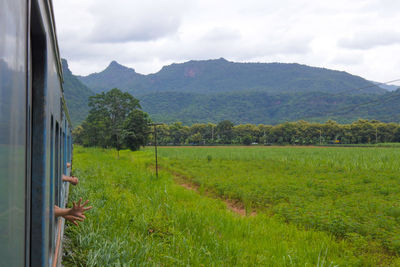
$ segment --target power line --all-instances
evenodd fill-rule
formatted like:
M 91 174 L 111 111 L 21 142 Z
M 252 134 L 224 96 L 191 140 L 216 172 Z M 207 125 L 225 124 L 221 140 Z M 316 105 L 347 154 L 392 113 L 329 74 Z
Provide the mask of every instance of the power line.
M 367 102 L 361 103 L 360 104 L 351 106 L 346 109 L 342 110 L 338 113 L 337 112 L 336 115 L 339 115 L 345 113 L 350 112 L 354 110 L 359 107 L 375 103 L 380 104 L 376 102 L 386 102 L 386 101 L 391 99 L 392 98 L 399 97 L 400 95 L 400 94 L 391 94 L 389 97 L 382 99 L 379 98 L 375 100 Z M 331 113 L 327 115 L 331 115 L 335 114 L 335 113 L 331 112 Z
M 382 99 L 379 98 L 379 95 L 377 99 L 367 102 L 362 103 L 355 105 L 353 105 L 340 111 L 341 112 L 337 113 L 335 114 L 338 115 L 343 114 L 343 113 L 352 111 L 361 106 L 362 106 L 378 102 L 383 102 L 392 98 L 400 95 L 393 94 L 392 93 L 389 97 Z M 397 79 L 385 82 L 377 83 L 376 83 L 372 85 L 359 88 L 354 89 L 356 90 L 361 90 L 373 87 L 379 87 L 379 85 L 392 83 L 398 81 L 400 81 L 400 77 L 399 79 Z M 328 115 L 332 115 L 336 113 L 332 112 L 330 113 L 326 114 Z M 337 95 L 331 95 L 333 96 L 337 96 L 341 94 L 335 94 Z M 390 93 L 392 92 L 388 92 L 386 93 Z
M 356 105 L 349 106 L 346 108 L 337 113 L 333 112 L 330 112 L 324 116 L 329 116 L 336 115 L 336 116 L 340 115 L 344 113 L 350 112 L 361 106 L 372 104 L 378 102 L 384 102 L 391 99 L 392 98 L 400 96 L 400 95 L 396 94 L 392 92 L 386 92 L 388 93 L 392 93 L 389 97 L 382 99 L 377 96 L 378 98 L 374 100 L 368 102 L 364 102 Z M 398 81 L 400 81 L 400 77 L 399 79 L 397 79 L 385 82 L 378 83 L 371 85 L 354 89 L 355 90 L 362 90 L 373 87 L 379 87 L 379 85 L 392 83 Z M 344 93 L 332 94 L 328 96 L 330 97 L 334 97 L 346 94 L 343 92 Z
M 362 90 L 373 87 L 379 87 L 379 85 L 392 83 L 398 81 L 400 81 L 400 78 L 393 80 L 391 80 L 386 82 L 376 83 L 368 86 L 356 88 L 352 90 Z M 381 99 L 378 99 L 368 102 L 361 103 L 357 105 L 348 107 L 347 110 L 349 107 L 352 111 L 353 110 L 359 106 L 365 105 L 371 103 L 377 102 L 383 100 Z M 318 92 L 321 93 L 319 94 L 324 93 L 324 96 L 329 97 L 336 97 L 342 95 L 347 95 L 344 90 L 342 93 L 332 94 L 328 92 Z M 331 112 L 327 114 L 325 115 L 328 116 L 335 114 L 334 112 Z M 289 106 L 292 105 L 288 103 L 281 106 Z M 391 98 L 392 96 L 388 97 Z M 371 80 L 370 83 L 372 83 Z M 386 92 L 389 93 L 391 92 Z
M 380 87 L 379 85 L 387 84 L 392 83 L 398 81 L 400 81 L 400 77 L 399 79 L 397 79 L 385 82 L 377 83 L 375 83 L 372 85 L 359 88 L 354 89 L 356 90 L 361 90 L 373 87 Z M 400 89 L 400 86 L 399 87 Z

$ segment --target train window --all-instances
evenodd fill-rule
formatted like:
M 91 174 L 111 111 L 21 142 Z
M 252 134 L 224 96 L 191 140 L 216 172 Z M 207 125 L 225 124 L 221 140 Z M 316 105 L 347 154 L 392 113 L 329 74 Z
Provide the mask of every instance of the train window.
M 60 148 L 59 150 L 60 144 L 60 139 L 59 141 L 60 131 L 59 124 L 60 123 L 56 122 L 55 137 L 55 178 L 56 184 L 55 201 L 56 205 L 60 205 L 59 200 L 59 196 L 58 191 L 59 180 L 61 179 L 60 172 Z
M 54 127 L 53 116 L 51 116 L 50 131 L 50 202 L 50 214 L 53 214 L 54 198 L 53 190 L 54 186 L 55 175 L 54 174 L 54 148 L 55 144 L 54 135 Z M 50 251 L 54 244 L 54 235 L 55 231 L 53 231 L 53 226 L 52 228 L 53 223 L 53 219 L 51 217 L 50 220 L 49 225 L 50 223 L 49 232 L 49 236 L 53 238 L 49 238 L 49 249 Z
M 67 171 L 66 166 L 66 159 L 67 161 L 66 154 L 67 152 L 65 132 L 63 132 L 63 145 L 62 149 L 63 153 L 63 172 L 65 175 Z
M 61 173 L 65 173 L 64 168 L 64 141 L 63 134 L 63 130 L 61 127 L 60 132 L 60 171 Z
M 45 265 L 51 260 L 51 250 L 48 249 L 49 231 L 49 216 L 53 215 L 52 211 L 53 207 L 50 202 L 49 192 L 50 178 L 50 173 L 47 169 L 49 165 L 47 156 L 48 142 L 48 126 L 50 126 L 50 122 L 46 112 L 46 101 L 47 89 L 46 85 L 47 61 L 47 42 L 39 7 L 37 1 L 31 1 L 31 17 L 30 42 L 32 83 L 31 87 L 32 93 L 32 131 L 31 152 L 32 156 L 31 165 L 31 230 L 30 265 L 40 266 Z

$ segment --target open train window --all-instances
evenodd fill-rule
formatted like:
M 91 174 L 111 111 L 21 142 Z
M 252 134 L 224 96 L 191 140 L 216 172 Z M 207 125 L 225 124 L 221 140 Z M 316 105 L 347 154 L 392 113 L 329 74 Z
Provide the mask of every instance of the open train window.
M 54 135 L 54 125 L 53 116 L 51 116 L 50 131 L 50 204 L 54 203 L 54 196 L 53 192 L 55 176 L 54 173 L 54 150 L 55 144 Z M 53 227 L 54 221 L 53 223 L 54 218 L 50 218 L 49 225 L 49 236 L 52 238 L 49 238 L 49 251 L 54 245 L 54 235 L 55 231 L 53 231 Z M 50 210 L 51 210 L 50 214 L 54 213 L 53 212 L 53 205 L 50 205 Z
M 67 174 L 66 171 L 67 173 L 66 166 L 66 159 L 67 161 L 66 156 L 67 151 L 66 144 L 66 138 L 65 133 L 63 130 L 62 138 L 63 142 L 62 147 L 63 154 L 61 155 L 63 155 L 62 159 L 63 167 L 63 173 L 66 174 Z
M 31 84 L 32 96 L 32 128 L 31 153 L 32 157 L 31 164 L 31 214 L 30 253 L 30 265 L 41 266 L 47 264 L 50 257 L 51 253 L 47 248 L 49 235 L 48 215 L 52 214 L 52 210 L 48 211 L 48 207 L 53 208 L 50 204 L 50 199 L 48 195 L 48 183 L 46 173 L 48 173 L 46 169 L 47 165 L 46 159 L 47 137 L 48 132 L 46 130 L 47 123 L 46 110 L 46 91 L 47 41 L 43 22 L 41 18 L 40 11 L 37 1 L 31 1 L 30 42 L 30 54 L 32 85 Z

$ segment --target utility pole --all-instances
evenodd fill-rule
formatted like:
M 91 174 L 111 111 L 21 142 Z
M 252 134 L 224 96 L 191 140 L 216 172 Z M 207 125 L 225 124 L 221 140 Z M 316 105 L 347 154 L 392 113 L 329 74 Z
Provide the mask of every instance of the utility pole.
M 158 163 L 157 146 L 157 130 L 156 126 L 159 125 L 161 125 L 161 123 L 152 123 L 147 125 L 155 127 L 154 128 L 154 140 L 155 154 L 156 170 L 156 176 L 158 179 Z
M 212 131 L 212 143 L 214 143 L 214 127 L 215 126 L 211 125 Z

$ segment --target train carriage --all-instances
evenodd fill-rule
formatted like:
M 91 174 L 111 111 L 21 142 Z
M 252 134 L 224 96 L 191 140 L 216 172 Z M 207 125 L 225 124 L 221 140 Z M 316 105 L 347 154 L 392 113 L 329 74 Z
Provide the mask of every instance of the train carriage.
M 55 28 L 52 4 L 51 0 L 0 0 L 0 266 L 53 266 L 60 265 L 61 244 L 64 225 L 63 219 L 56 220 L 54 216 L 54 204 L 64 208 L 67 201 L 68 191 L 68 184 L 62 181 L 62 174 L 69 175 L 70 170 L 66 163 L 72 161 L 71 123 L 63 94 L 62 79 L 62 70 Z

